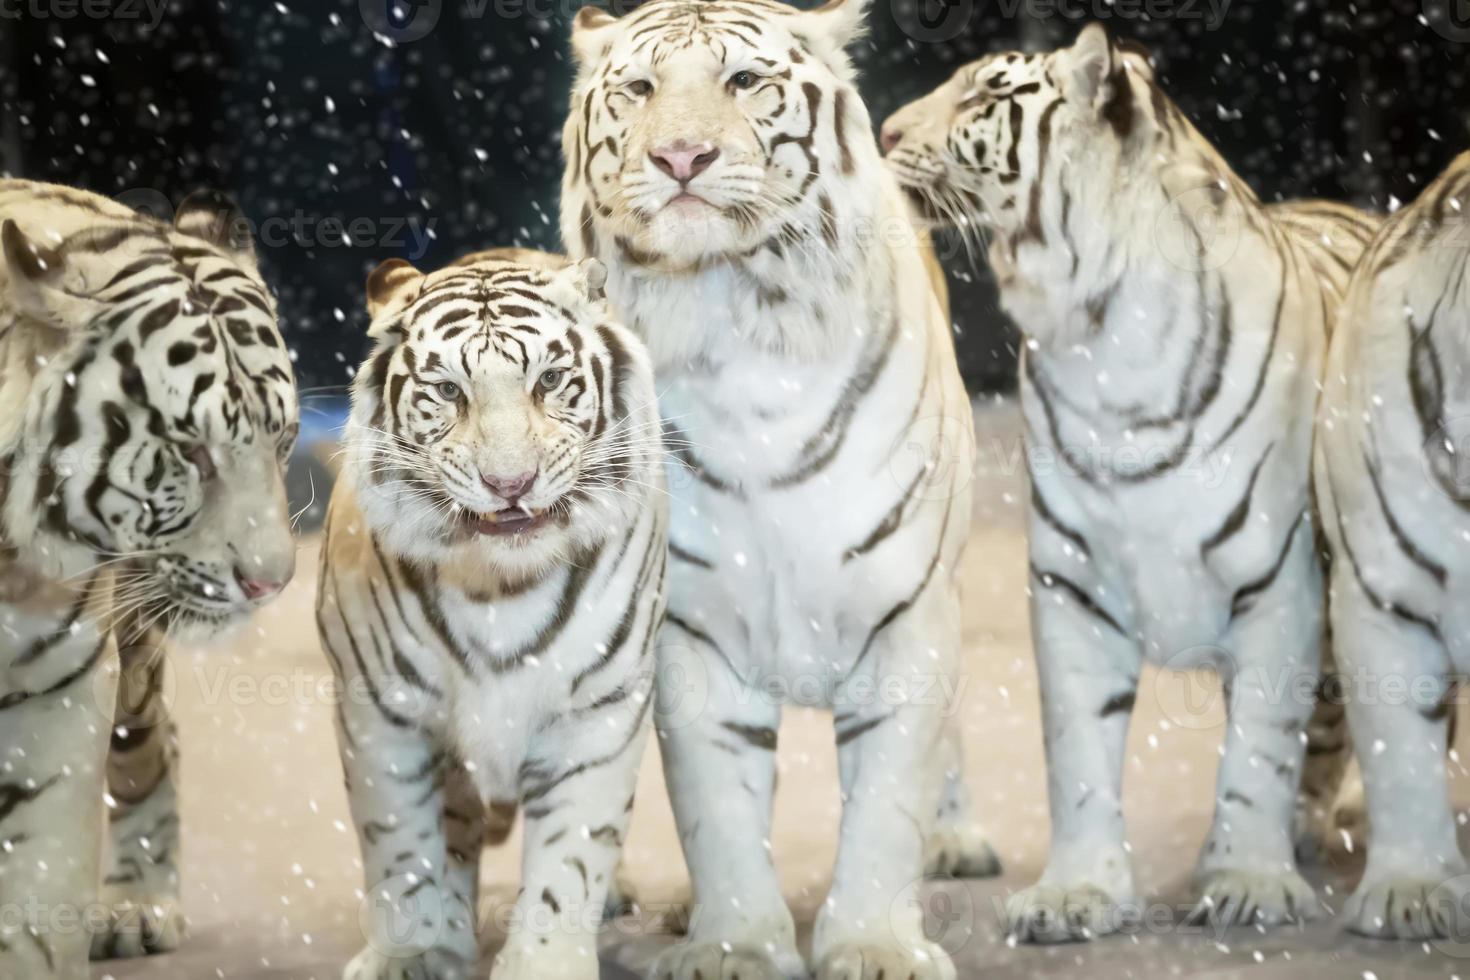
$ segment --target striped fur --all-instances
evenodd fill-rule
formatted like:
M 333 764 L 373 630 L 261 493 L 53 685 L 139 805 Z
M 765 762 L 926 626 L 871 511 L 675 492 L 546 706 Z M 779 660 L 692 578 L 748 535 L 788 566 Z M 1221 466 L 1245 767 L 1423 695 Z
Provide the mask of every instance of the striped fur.
M 971 419 L 948 330 L 903 199 L 882 165 L 845 50 L 865 15 L 859 0 L 802 11 L 768 0 L 652 0 L 620 20 L 584 7 L 572 39 L 580 68 L 564 133 L 563 236 L 573 254 L 596 256 L 609 266 L 608 295 L 650 347 L 660 378 L 660 405 L 683 465 L 672 471 L 670 614 L 660 642 L 660 698 L 670 719 L 661 728 L 666 771 L 699 912 L 690 941 L 665 952 L 652 969 L 657 978 L 799 975 L 805 970 L 767 846 L 774 782 L 775 736 L 784 702 L 833 708 L 846 803 L 835 879 L 815 930 L 813 954 L 816 976 L 954 977 L 949 957 L 924 937 L 917 909 L 902 900 L 924 869 L 925 853 L 958 870 L 995 871 L 994 857 L 967 809 L 953 730 L 960 615 L 956 575 L 970 519 Z M 719 155 L 684 187 L 649 154 L 680 146 Z M 695 678 L 703 710 L 686 719 L 684 678 Z
M 1359 747 L 1372 839 L 1364 876 L 1344 913 L 1350 930 L 1383 938 L 1465 937 L 1470 888 L 1447 792 L 1444 761 L 1456 705 L 1454 676 L 1470 672 L 1470 622 L 1463 597 L 1470 584 L 1470 562 L 1463 553 L 1470 533 L 1470 486 L 1464 461 L 1470 439 L 1470 209 L 1470 157 L 1463 153 L 1415 202 L 1388 219 L 1355 271 L 1342 317 L 1330 348 L 1319 415 L 1315 476 L 1332 557 L 1330 610 L 1335 649 L 1345 677 L 1353 680 L 1347 705 L 1353 740 Z
M 330 506 L 317 613 L 322 642 L 347 693 L 337 718 L 341 756 L 362 851 L 367 894 L 375 895 L 367 946 L 347 967 L 349 979 L 474 976 L 476 888 L 481 845 L 503 838 L 518 803 L 526 822 L 523 878 L 508 941 L 493 972 L 497 980 L 597 977 L 596 935 L 586 927 L 603 908 L 626 829 L 651 711 L 653 637 L 663 613 L 667 518 L 652 375 L 641 343 L 609 317 L 600 296 L 601 267 L 517 249 L 477 254 L 427 276 L 398 261 L 381 266 L 368 285 L 376 347 L 355 380 L 344 471 Z M 537 474 L 516 507 L 486 479 L 522 471 Z M 518 511 L 543 515 L 542 525 L 509 534 L 490 531 Z
M 1313 914 L 1318 902 L 1295 868 L 1291 827 L 1312 700 L 1292 693 L 1318 676 L 1322 635 L 1322 590 L 1308 478 L 1316 384 L 1329 325 L 1376 220 L 1340 205 L 1314 201 L 1264 207 L 1160 89 L 1145 56 L 1118 49 L 1095 24 L 1071 48 L 1048 54 L 997 54 L 960 69 L 947 84 L 884 123 L 891 165 L 925 215 L 993 236 L 989 251 L 1006 307 L 1027 334 L 1020 388 L 1032 484 L 1030 534 L 1032 623 L 1042 687 L 1054 830 L 1051 857 L 1040 883 L 1008 901 L 1011 929 L 1023 940 L 1084 939 L 1118 927 L 1117 905 L 1135 899 L 1120 802 L 1125 736 L 1143 661 L 1178 670 L 1212 665 L 1225 679 L 1229 717 L 1214 823 L 1196 870 L 1199 918 L 1271 925 Z M 1340 752 L 1313 765 L 1339 767 Z
M 0 904 L 25 911 L 0 923 L 0 975 L 85 978 L 89 948 L 99 958 L 170 950 L 179 943 L 175 736 L 161 692 L 166 634 L 208 634 L 239 621 L 268 597 L 245 585 L 268 580 L 277 592 L 295 567 L 281 471 L 296 431 L 296 399 L 290 363 L 237 212 L 214 194 L 187 199 L 170 228 L 95 195 L 57 186 L 0 180 L 0 510 L 0 841 Z M 50 929 L 98 900 L 103 781 L 113 801 L 106 814 L 112 837 L 99 901 L 111 912 L 99 928 Z

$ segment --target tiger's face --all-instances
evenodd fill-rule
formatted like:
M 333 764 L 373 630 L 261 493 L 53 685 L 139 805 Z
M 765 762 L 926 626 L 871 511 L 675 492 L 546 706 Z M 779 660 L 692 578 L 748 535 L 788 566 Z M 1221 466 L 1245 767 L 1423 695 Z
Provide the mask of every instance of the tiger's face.
M 397 259 L 380 266 L 369 280 L 369 305 L 378 346 L 357 376 L 349 448 L 360 505 L 374 527 L 398 553 L 439 561 L 461 554 L 487 561 L 511 579 L 529 577 L 598 543 L 623 523 L 655 480 L 659 437 L 651 370 L 638 340 L 610 318 L 600 292 L 605 273 L 596 259 L 574 265 L 543 253 L 508 249 L 470 256 L 428 276 Z
M 234 235 L 244 222 L 232 206 L 208 194 L 185 201 L 173 229 L 127 212 L 99 210 L 84 229 L 55 242 L 44 217 L 5 221 L 3 229 L 6 282 L 0 285 L 0 331 L 26 332 L 44 367 L 29 387 L 24 426 L 10 446 L 4 527 L 23 555 L 73 578 L 100 562 L 119 571 L 118 609 L 169 629 L 226 627 L 279 593 L 294 572 L 295 558 L 282 472 L 297 432 L 297 401 L 290 359 L 277 328 L 273 301 L 256 269 L 248 242 Z
M 809 226 L 814 215 L 829 214 L 833 182 L 852 172 L 854 156 L 848 140 L 869 140 L 869 120 L 852 83 L 852 70 L 842 49 L 858 29 L 862 15 L 859 0 L 838 0 L 808 13 L 768 0 L 652 0 L 620 20 L 588 5 L 579 11 L 572 39 L 580 70 L 563 139 L 567 162 L 564 195 L 580 202 L 580 234 L 585 254 L 608 254 L 593 246 L 599 234 L 632 264 L 670 270 L 694 268 L 707 260 L 750 252 L 788 228 Z
M 920 215 L 934 225 L 994 230 L 1005 237 L 1021 233 L 1038 218 L 1034 210 L 1040 185 L 1057 159 L 1105 176 L 1115 174 L 1120 164 L 1119 139 L 1098 139 L 1106 134 L 1126 138 L 1135 116 L 1130 74 L 1152 75 L 1145 57 L 1115 48 L 1101 26 L 1085 28 L 1075 46 L 1047 54 L 996 53 L 964 66 L 936 90 L 898 110 L 883 123 L 881 141 L 890 168 Z

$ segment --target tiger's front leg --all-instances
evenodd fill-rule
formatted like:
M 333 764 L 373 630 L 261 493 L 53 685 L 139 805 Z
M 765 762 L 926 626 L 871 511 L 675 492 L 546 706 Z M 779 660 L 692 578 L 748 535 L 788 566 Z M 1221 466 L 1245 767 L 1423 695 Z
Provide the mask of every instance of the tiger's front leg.
M 472 889 L 467 894 L 469 855 L 452 855 L 447 841 L 445 787 L 450 764 L 436 736 L 381 710 L 383 706 L 348 697 L 339 723 L 339 741 L 350 805 L 361 848 L 365 885 L 358 920 L 368 943 L 344 969 L 343 980 L 470 980 L 478 957 Z
M 177 797 L 178 748 L 176 728 L 171 718 L 164 685 L 168 665 L 161 635 L 130 637 L 120 629 L 120 676 L 107 772 L 108 791 L 112 799 L 108 815 L 108 842 L 100 895 L 103 906 L 111 911 L 107 928 L 92 935 L 92 959 L 133 957 L 177 949 L 185 933 L 178 868 L 179 828 Z
M 1008 931 L 1020 941 L 1046 943 L 1089 940 L 1124 928 L 1136 908 L 1136 892 L 1126 839 L 1121 793 L 1127 731 L 1135 702 L 1141 654 L 1121 611 L 1106 605 L 1105 593 L 1080 575 L 1076 581 L 1053 569 L 1086 571 L 1075 565 L 1053 564 L 1035 545 L 1041 533 L 1038 520 L 1032 520 L 1031 618 L 1040 689 L 1051 821 L 1050 854 L 1039 882 L 1007 898 Z
M 88 912 L 95 900 L 100 867 L 103 796 L 111 707 L 118 683 L 110 639 L 103 636 L 95 653 L 81 653 L 78 664 L 44 687 L 0 689 L 0 843 L 0 901 L 8 913 L 0 919 L 0 977 L 88 980 L 90 943 Z M 0 653 L 8 661 L 13 650 Z M 56 650 L 46 656 L 63 656 Z
M 1200 897 L 1191 918 L 1219 923 L 1268 926 L 1319 917 L 1322 909 L 1312 889 L 1296 869 L 1293 826 L 1305 747 L 1303 735 L 1314 707 L 1323 620 L 1321 575 L 1311 553 L 1311 529 L 1304 523 L 1297 529 L 1291 550 L 1273 585 L 1254 605 L 1239 612 L 1227 640 L 1235 669 L 1226 671 L 1228 721 L 1224 753 L 1220 765 L 1214 821 L 1195 874 Z
M 715 980 L 738 975 L 743 980 L 791 980 L 808 975 L 796 945 L 794 919 L 783 897 L 769 846 L 780 706 L 734 673 L 731 655 L 694 624 L 672 615 L 659 637 L 658 722 L 666 780 L 694 890 L 687 938 L 663 951 L 648 974 L 649 980 Z
M 630 820 L 639 767 L 647 740 L 652 694 L 652 674 L 629 680 L 631 694 L 574 711 L 545 733 L 545 743 L 523 770 L 523 813 L 525 822 L 521 887 L 505 946 L 497 956 L 491 980 L 598 980 L 597 938 Z
M 817 980 L 872 980 L 879 977 L 954 980 L 957 972 L 946 951 L 926 938 L 917 889 L 924 870 L 925 845 L 933 829 L 944 782 L 945 707 L 933 693 L 954 675 L 959 639 L 958 605 L 945 581 L 936 579 L 908 610 L 870 637 L 863 655 L 834 697 L 834 717 L 844 801 L 837 862 L 832 888 L 816 923 L 812 952 Z

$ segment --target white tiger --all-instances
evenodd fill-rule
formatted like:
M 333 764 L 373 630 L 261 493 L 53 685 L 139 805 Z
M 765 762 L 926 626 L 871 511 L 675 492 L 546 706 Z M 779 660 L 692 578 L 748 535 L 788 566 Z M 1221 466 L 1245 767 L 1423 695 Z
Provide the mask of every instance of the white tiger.
M 1316 486 L 1332 556 L 1330 614 L 1336 652 L 1349 686 L 1348 712 L 1354 741 L 1359 745 L 1371 836 L 1367 867 L 1344 915 L 1350 930 L 1379 938 L 1470 940 L 1470 869 L 1460 851 L 1443 762 L 1456 703 L 1454 675 L 1470 672 L 1470 616 L 1464 598 L 1470 579 L 1465 543 L 1470 534 L 1470 490 L 1465 463 L 1470 405 L 1470 152 L 1460 156 L 1414 203 L 1390 217 L 1357 268 L 1329 351 L 1318 424 Z
M 323 644 L 348 693 L 339 710 L 339 741 L 371 905 L 368 945 L 343 973 L 352 980 L 467 977 L 476 964 L 476 899 L 481 843 L 503 839 L 518 803 L 525 808 L 524 872 L 508 940 L 492 973 L 496 980 L 596 980 L 596 929 L 628 822 L 653 699 L 652 640 L 663 610 L 667 512 L 662 486 L 662 452 L 651 370 L 640 341 L 610 318 L 601 297 L 602 267 L 518 249 L 474 254 L 428 276 L 397 259 L 378 267 L 368 285 L 375 349 L 355 379 L 344 470 L 332 499 L 322 566 L 317 619 Z
M 688 941 L 664 951 L 650 972 L 661 978 L 806 976 L 768 847 L 777 731 L 784 702 L 833 707 L 845 804 L 834 883 L 816 924 L 812 955 L 817 977 L 953 978 L 953 964 L 925 935 L 913 894 L 931 837 L 965 853 L 959 863 L 993 867 L 993 857 L 965 808 L 953 738 L 945 740 L 960 640 L 956 575 L 970 520 L 971 419 L 951 340 L 902 197 L 882 164 L 845 49 L 861 28 L 863 2 L 838 0 L 808 12 L 766 0 L 652 0 L 620 20 L 587 6 L 578 14 L 572 41 L 579 69 L 564 135 L 563 236 L 571 252 L 607 262 L 609 296 L 651 349 L 660 382 L 660 404 L 684 467 L 672 472 L 670 611 L 659 648 L 660 745 L 699 913 Z M 948 766 L 950 792 L 943 820 L 936 820 Z M 688 710 L 691 678 L 700 710 Z
M 181 942 L 177 747 L 162 690 L 167 636 L 211 634 L 239 622 L 285 587 L 296 565 L 282 474 L 297 432 L 297 401 L 290 360 L 239 212 L 218 194 L 192 195 L 181 204 L 173 226 L 154 221 L 106 198 L 63 186 L 0 179 L 0 652 L 0 923 L 0 977 L 86 979 L 89 951 L 99 959 L 168 951 Z
M 1095 24 L 1070 48 L 1047 54 L 1002 53 L 965 66 L 944 86 L 889 118 L 882 133 L 892 167 L 926 215 L 993 233 L 990 253 L 1004 305 L 1027 334 L 1020 388 L 1031 475 L 1030 540 L 1032 625 L 1041 683 L 1053 829 L 1051 855 L 1040 882 L 1007 901 L 1011 932 L 1027 941 L 1086 939 L 1123 926 L 1136 898 L 1120 805 L 1125 739 L 1143 659 L 1177 670 L 1213 665 L 1225 681 L 1229 716 L 1214 822 L 1198 864 L 1196 919 L 1271 925 L 1316 914 L 1318 901 L 1294 864 L 1292 820 L 1308 723 L 1322 640 L 1322 592 L 1308 480 L 1316 386 L 1328 324 L 1375 222 L 1350 208 L 1319 202 L 1264 207 L 1162 92 L 1145 57 L 1116 48 Z M 1313 760 L 1340 772 L 1341 739 L 1329 757 Z

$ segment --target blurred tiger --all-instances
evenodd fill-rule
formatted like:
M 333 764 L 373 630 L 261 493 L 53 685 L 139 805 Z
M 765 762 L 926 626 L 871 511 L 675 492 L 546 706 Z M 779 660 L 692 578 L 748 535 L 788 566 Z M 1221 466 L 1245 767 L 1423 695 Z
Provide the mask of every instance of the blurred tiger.
M 664 951 L 650 971 L 657 978 L 806 976 L 807 972 L 769 848 L 778 728 L 787 703 L 832 709 L 844 799 L 839 857 L 812 941 L 816 977 L 953 978 L 955 966 L 925 931 L 914 891 L 925 870 L 993 872 L 998 864 L 967 804 L 956 727 L 961 616 L 958 576 L 971 515 L 972 419 L 947 322 L 903 198 L 882 164 L 846 49 L 862 31 L 865 2 L 838 0 L 807 11 L 770 0 L 651 0 L 619 20 L 590 5 L 579 12 L 571 42 L 579 68 L 563 137 L 562 235 L 572 253 L 607 262 L 609 298 L 650 347 L 659 376 L 661 405 L 681 465 L 672 470 L 670 613 L 659 644 L 660 744 L 698 911 L 689 939 Z M 704 710 L 684 712 L 692 683 Z
M 1371 680 L 1373 688 L 1351 687 L 1347 710 L 1363 776 L 1371 839 L 1364 876 L 1343 913 L 1349 929 L 1368 936 L 1405 939 L 1470 938 L 1470 870 L 1459 847 L 1444 765 L 1456 704 L 1454 677 L 1470 671 L 1470 621 L 1464 597 L 1470 582 L 1470 481 L 1465 461 L 1470 438 L 1470 153 L 1464 153 L 1414 203 L 1390 217 L 1355 270 L 1341 319 L 1329 349 L 1318 426 L 1315 472 L 1325 531 L 1332 550 L 1330 615 L 1337 657 L 1346 677 Z
M 1308 727 L 1323 643 L 1323 590 L 1309 482 L 1313 414 L 1326 335 L 1353 266 L 1375 230 L 1376 219 L 1341 205 L 1315 201 L 1264 207 L 1160 89 L 1146 55 L 1116 45 L 1094 24 L 1069 48 L 1046 54 L 1001 53 L 963 67 L 943 87 L 891 116 L 881 131 L 890 164 L 919 210 L 933 221 L 992 236 L 989 251 L 1005 307 L 1026 334 L 1020 389 L 1030 472 L 1031 616 L 1041 684 L 1053 830 L 1051 855 L 1040 882 L 1008 900 L 1009 928 L 1022 941 L 1076 941 L 1119 929 L 1137 906 L 1120 796 L 1126 735 L 1144 659 L 1172 670 L 1212 666 L 1223 676 L 1229 718 L 1213 825 L 1196 869 L 1198 919 L 1269 926 L 1317 914 L 1317 897 L 1296 869 L 1292 827 Z M 1341 772 L 1346 744 L 1339 731 L 1330 752 L 1313 755 L 1310 783 L 1326 798 Z M 1340 708 L 1328 704 L 1313 725 L 1328 735 L 1340 726 Z
M 610 317 L 601 294 L 606 271 L 594 260 L 574 264 L 545 253 L 508 249 L 474 254 L 430 275 L 392 259 L 368 279 L 368 303 L 376 347 L 355 378 L 344 465 L 328 515 L 317 615 L 322 641 L 347 693 L 338 712 L 339 743 L 372 911 L 366 946 L 345 969 L 349 980 L 469 977 L 475 969 L 477 885 L 482 844 L 502 840 L 519 803 L 525 819 L 523 876 L 507 942 L 492 973 L 496 980 L 596 980 L 596 929 L 629 821 L 650 716 L 653 637 L 663 614 L 667 511 L 652 373 L 642 343 Z
M 217 194 L 191 195 L 170 227 L 89 192 L 25 181 L 0 179 L 0 630 L 0 903 L 27 913 L 0 919 L 0 976 L 86 978 L 89 948 L 98 959 L 170 950 L 180 941 L 175 742 L 162 689 L 165 637 L 210 635 L 232 625 L 278 593 L 292 575 L 295 560 L 282 471 L 297 432 L 297 402 L 291 364 L 240 213 Z M 80 928 L 56 928 L 61 911 L 89 908 L 98 897 L 104 789 L 110 840 L 100 900 L 111 916 Z

